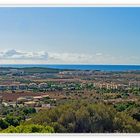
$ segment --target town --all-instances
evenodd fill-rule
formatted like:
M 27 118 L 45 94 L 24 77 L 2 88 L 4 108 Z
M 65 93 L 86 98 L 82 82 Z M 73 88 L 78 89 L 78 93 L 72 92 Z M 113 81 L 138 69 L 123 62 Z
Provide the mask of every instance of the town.
M 134 88 L 140 88 L 140 72 L 138 71 L 115 72 L 96 71 L 92 71 L 86 70 L 87 71 L 79 70 L 71 70 L 73 71 L 65 70 L 61 70 L 52 71 L 47 72 L 45 68 L 41 68 L 37 71 L 37 68 L 26 68 L 22 69 L 22 68 L 18 69 L 12 68 L 1 68 L 0 71 L 0 89 L 1 101 L 5 101 L 6 105 L 11 104 L 15 105 L 18 104 L 20 99 L 24 101 L 25 101 L 25 105 L 34 106 L 36 106 L 34 100 L 41 99 L 45 96 L 47 96 L 48 97 L 58 93 L 63 97 L 66 93 L 70 92 L 83 91 L 88 91 L 92 92 L 96 90 L 105 89 L 109 91 L 110 92 L 117 92 L 121 90 L 127 91 Z M 42 72 L 40 72 L 40 69 L 42 70 Z M 33 99 L 28 99 L 29 97 Z

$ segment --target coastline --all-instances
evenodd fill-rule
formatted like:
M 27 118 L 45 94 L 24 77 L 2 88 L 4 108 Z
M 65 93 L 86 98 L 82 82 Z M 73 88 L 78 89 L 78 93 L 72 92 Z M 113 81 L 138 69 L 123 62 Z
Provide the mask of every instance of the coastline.
M 3 68 L 8 68 L 6 67 L 15 68 L 29 68 L 33 67 L 42 68 L 59 69 L 74 70 L 92 70 L 107 71 L 135 71 L 140 70 L 140 65 L 89 65 L 73 64 L 65 64 L 67 65 L 63 64 L 6 64 L 2 65 L 1 63 L 0 67 Z

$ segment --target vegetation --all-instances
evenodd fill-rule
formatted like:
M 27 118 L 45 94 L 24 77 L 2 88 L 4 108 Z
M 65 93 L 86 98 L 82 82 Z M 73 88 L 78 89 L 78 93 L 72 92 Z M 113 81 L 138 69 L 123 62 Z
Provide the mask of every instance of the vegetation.
M 0 130 L 6 129 L 7 128 L 11 126 L 15 126 L 15 127 L 19 125 L 20 125 L 20 123 L 24 121 L 30 117 L 31 117 L 32 114 L 36 113 L 36 110 L 33 108 L 29 108 L 25 107 L 21 108 L 22 107 L 18 107 L 14 108 L 13 107 L 9 108 L 3 108 L 1 111 L 1 116 L 3 113 L 4 118 L 1 118 L 0 121 Z
M 132 72 L 120 72 L 111 72 L 107 73 L 103 72 L 88 71 L 84 71 L 57 73 L 64 70 L 57 69 L 34 67 L 28 68 L 18 68 L 12 71 L 11 68 L 1 68 L 2 70 L 0 78 L 0 82 L 2 83 L 0 91 L 2 95 L 0 99 L 0 133 L 140 133 L 140 97 L 139 76 Z M 7 84 L 3 85 L 3 83 L 7 83 L 7 81 L 10 81 L 9 85 Z M 47 95 L 47 97 L 42 99 L 42 95 Z M 20 100 L 16 100 L 20 97 L 24 97 Z M 41 97 L 34 98 L 34 96 L 41 96 Z M 17 88 L 12 87 L 15 85 Z
M 112 133 L 116 132 L 121 133 L 129 133 L 140 132 L 140 123 L 132 117 L 127 114 L 128 113 L 122 112 L 118 112 L 113 106 L 101 104 L 89 104 L 86 102 L 70 102 L 72 103 L 67 103 L 63 105 L 61 105 L 56 108 L 44 110 L 41 111 L 32 117 L 31 120 L 26 121 L 23 123 L 24 125 L 31 124 L 36 124 L 46 126 L 50 126 L 54 128 L 54 132 L 57 133 Z
M 31 68 L 22 68 L 22 70 L 26 71 L 24 72 L 29 74 L 40 73 L 57 73 L 61 71 L 62 70 L 49 68 L 33 67 L 29 67 Z
M 53 133 L 54 132 L 53 128 L 49 126 L 45 126 L 37 125 L 31 124 L 33 125 L 21 125 L 16 127 L 12 126 L 11 126 L 8 128 L 0 132 L 3 133 Z

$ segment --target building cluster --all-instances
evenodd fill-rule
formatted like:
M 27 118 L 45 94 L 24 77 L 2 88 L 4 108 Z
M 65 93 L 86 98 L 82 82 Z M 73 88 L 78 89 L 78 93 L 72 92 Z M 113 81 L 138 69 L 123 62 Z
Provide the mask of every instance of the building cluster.
M 1 76 L 0 77 L 0 92 L 6 91 L 7 90 L 11 91 L 22 90 L 36 90 L 36 89 L 44 92 L 45 91 L 71 90 L 82 89 L 89 87 L 85 85 L 89 83 L 94 83 L 92 87 L 111 89 L 122 89 L 136 87 L 140 87 L 140 74 L 138 75 L 137 73 L 131 72 L 132 73 L 126 72 L 108 72 L 91 70 L 76 70 L 62 71 L 58 73 L 50 73 L 44 72 L 46 73 L 39 72 L 29 73 L 24 69 L 11 69 L 4 69 L 0 70 L 0 72 Z M 2 73 L 8 73 L 5 75 L 1 74 L 1 72 Z
M 140 87 L 140 81 L 130 81 L 129 84 L 130 87 Z
M 73 71 L 75 70 L 71 71 L 63 71 L 58 73 L 61 75 L 72 75 L 70 76 L 76 75 L 74 76 L 78 75 L 76 76 L 80 75 L 78 76 L 86 75 L 90 75 L 95 74 L 96 71 L 89 70 L 85 71 L 87 70 L 79 70 Z
M 103 88 L 108 89 L 123 89 L 128 87 L 128 85 L 122 84 L 111 83 L 113 82 L 109 83 L 105 82 L 96 82 L 95 81 L 94 86 L 101 89 Z
M 4 91 L 8 90 L 12 91 L 21 90 L 35 90 L 33 89 L 42 90 L 52 91 L 59 90 L 72 90 L 76 89 L 76 88 L 79 84 L 81 87 L 85 85 L 82 83 L 77 82 L 79 83 L 77 83 L 73 82 L 75 83 L 71 82 L 53 82 L 50 84 L 42 82 L 44 83 L 33 83 L 25 84 L 21 84 L 17 82 L 16 84 L 10 84 L 0 85 L 0 91 Z
M 47 88 L 48 87 L 47 83 L 42 83 L 38 84 L 34 83 L 26 84 L 20 84 L 16 83 L 18 84 L 3 85 L 0 85 L 0 91 L 9 90 L 21 90 L 34 89 L 38 88 L 43 89 Z
M 42 83 L 36 84 L 38 83 L 21 84 L 17 82 L 18 83 L 10 84 L 0 85 L 0 91 L 4 91 L 8 90 L 12 91 L 21 90 L 35 90 L 33 89 L 44 90 L 52 91 L 59 90 L 74 90 L 78 88 L 76 87 L 79 87 L 84 88 L 85 86 L 88 82 L 80 82 L 76 83 L 70 82 L 54 83 L 54 82 L 50 84 L 46 83 Z M 123 89 L 127 88 L 138 87 L 140 88 L 140 81 L 131 81 L 127 84 L 118 83 L 112 82 L 97 81 L 93 81 L 93 87 L 99 88 L 102 89 L 102 88 L 109 89 Z
M 4 101 L 2 96 L 0 96 L 0 105 L 7 106 L 7 107 L 10 106 L 15 107 L 17 106 L 24 107 L 22 106 L 27 107 L 36 107 L 45 108 L 45 107 L 49 108 L 52 106 L 48 103 L 46 103 L 44 102 L 45 98 L 47 100 L 57 100 L 55 99 L 50 99 L 49 95 L 41 95 L 39 96 L 26 96 L 17 98 L 17 100 L 15 101 Z
M 0 74 L 6 74 L 10 76 L 11 75 L 18 75 L 16 76 L 24 75 L 25 71 L 24 73 L 24 70 L 14 69 L 11 69 L 7 70 L 2 70 L 1 69 Z

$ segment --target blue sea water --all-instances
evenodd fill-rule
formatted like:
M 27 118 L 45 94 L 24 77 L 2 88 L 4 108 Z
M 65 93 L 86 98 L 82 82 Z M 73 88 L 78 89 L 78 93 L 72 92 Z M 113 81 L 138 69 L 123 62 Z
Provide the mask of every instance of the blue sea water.
M 37 67 L 50 68 L 65 69 L 69 69 L 84 70 L 94 70 L 109 71 L 127 71 L 140 70 L 140 65 L 62 65 L 64 64 L 60 65 L 62 64 L 57 65 L 53 64 L 52 65 L 36 64 L 38 65 L 32 64 L 23 64 L 25 65 L 19 64 L 18 65 L 16 64 L 17 65 L 11 64 L 6 64 L 4 65 L 0 65 L 0 67 L 10 67 L 17 68 L 32 67 Z

